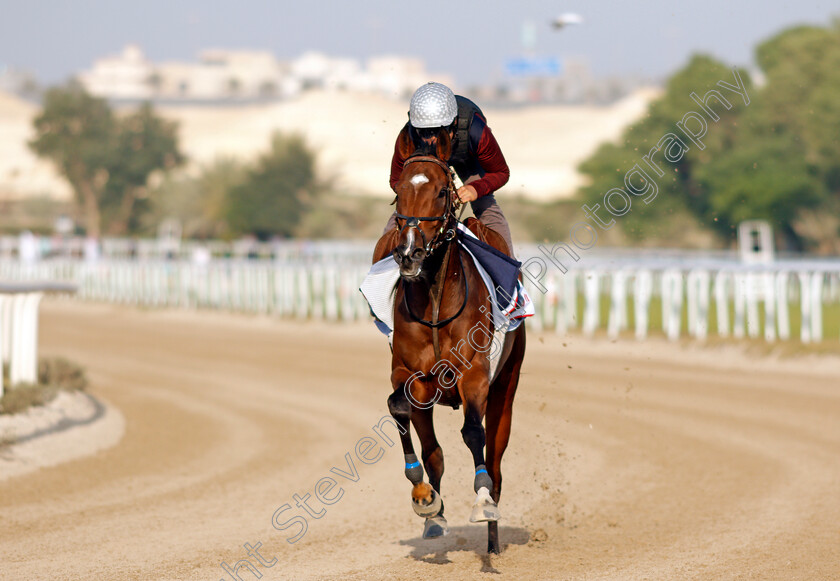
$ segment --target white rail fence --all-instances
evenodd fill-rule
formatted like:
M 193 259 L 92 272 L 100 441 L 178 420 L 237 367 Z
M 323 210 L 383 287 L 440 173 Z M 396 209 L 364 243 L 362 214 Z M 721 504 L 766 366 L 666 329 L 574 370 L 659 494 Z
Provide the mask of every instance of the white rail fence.
M 817 342 L 824 340 L 824 322 L 829 315 L 836 334 L 840 315 L 840 274 L 837 270 L 760 270 L 688 268 L 671 267 L 662 269 L 571 270 L 563 275 L 551 275 L 541 282 L 547 293 L 530 286 L 529 291 L 537 304 L 537 315 L 531 324 L 538 329 L 553 329 L 561 335 L 578 326 L 586 336 L 603 327 L 610 338 L 616 338 L 624 331 L 631 332 L 640 340 L 645 339 L 653 329 L 660 329 L 670 340 L 678 340 L 682 334 L 701 340 L 708 338 L 712 326 L 719 337 L 762 337 L 767 341 L 798 339 L 804 343 Z
M 529 324 L 537 330 L 552 330 L 562 334 L 577 327 L 588 336 L 603 328 L 612 339 L 627 331 L 640 340 L 659 330 L 674 341 L 684 334 L 702 340 L 712 331 L 721 337 L 763 337 L 766 341 L 797 339 L 805 343 L 822 341 L 827 320 L 833 330 L 830 340 L 836 340 L 840 308 L 840 262 L 790 261 L 763 266 L 746 266 L 730 260 L 634 260 L 627 256 L 587 260 L 587 268 L 573 268 L 564 274 L 556 269 L 537 281 L 525 280 L 538 311 Z M 94 263 L 71 259 L 49 259 L 30 264 L 0 259 L 0 280 L 20 281 L 49 279 L 77 284 L 80 300 L 164 307 L 205 308 L 337 321 L 365 320 L 371 315 L 357 288 L 369 267 L 362 253 L 349 253 L 337 259 L 333 253 L 311 260 L 212 260 L 203 264 L 180 260 L 100 260 Z
M 369 317 L 369 310 L 357 288 L 369 268 L 366 264 L 279 263 L 262 260 L 247 261 L 218 260 L 205 264 L 177 261 L 101 261 L 89 263 L 73 260 L 48 260 L 29 265 L 0 261 L 0 280 L 26 280 L 44 278 L 73 282 L 78 285 L 77 297 L 82 300 L 159 307 L 207 308 L 305 318 L 351 321 Z
M 219 240 L 198 241 L 163 238 L 152 239 L 104 238 L 99 242 L 80 237 L 36 236 L 27 232 L 17 236 L 0 236 L 0 260 L 17 260 L 28 263 L 57 258 L 125 260 L 194 260 L 203 258 L 264 259 L 273 259 L 282 261 L 312 259 L 342 260 L 351 257 L 369 258 L 373 251 L 375 241 L 357 240 L 281 240 L 262 242 L 249 238 L 228 242 Z

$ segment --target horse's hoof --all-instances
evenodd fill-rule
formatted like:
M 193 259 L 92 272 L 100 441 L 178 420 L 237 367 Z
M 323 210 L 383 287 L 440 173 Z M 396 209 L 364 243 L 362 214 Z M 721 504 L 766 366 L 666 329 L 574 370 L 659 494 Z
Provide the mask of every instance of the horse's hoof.
M 480 487 L 470 517 L 470 522 L 474 523 L 483 522 L 493 522 L 498 521 L 501 517 L 497 504 L 493 501 L 488 489 L 485 487 Z
M 446 519 L 442 516 L 438 515 L 430 518 L 426 518 L 423 535 L 423 539 L 428 539 L 446 536 L 449 532 L 449 528 Z
M 432 517 L 438 514 L 442 507 L 442 500 L 439 494 L 429 485 L 425 483 L 421 483 L 416 486 L 412 494 L 412 505 L 413 509 L 418 516 L 425 517 Z

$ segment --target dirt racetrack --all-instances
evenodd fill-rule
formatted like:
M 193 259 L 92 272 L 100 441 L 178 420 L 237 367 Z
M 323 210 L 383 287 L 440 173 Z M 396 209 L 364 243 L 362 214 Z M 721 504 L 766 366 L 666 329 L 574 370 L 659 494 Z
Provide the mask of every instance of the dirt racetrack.
M 85 364 L 92 382 L 89 392 L 117 407 L 126 419 L 125 435 L 117 445 L 98 454 L 0 482 L 0 577 L 4 580 L 233 579 L 221 568 L 247 558 L 262 579 L 409 580 L 480 579 L 723 579 L 840 580 L 840 363 L 835 359 L 777 361 L 744 356 L 731 350 L 687 348 L 658 341 L 613 343 L 531 333 L 504 468 L 501 532 L 504 554 L 486 557 L 486 526 L 467 523 L 473 495 L 470 456 L 460 438 L 461 412 L 438 408 L 436 416 L 447 467 L 442 486 L 452 533 L 440 540 L 422 541 L 422 521 L 412 513 L 398 444 L 390 448 L 372 428 L 387 412 L 389 357 L 387 344 L 371 325 L 334 326 L 219 314 L 149 311 L 48 301 L 42 306 L 41 353 L 63 355 Z M 287 542 L 301 527 L 278 530 L 271 525 L 276 511 L 287 502 L 291 507 L 276 519 L 280 525 L 296 515 L 306 518 L 308 529 L 295 545 Z M 328 506 L 315 499 L 316 482 L 333 476 L 344 494 Z M 384 454 L 373 464 L 360 463 L 354 450 L 364 437 L 373 437 Z M 294 495 L 308 495 L 314 518 L 295 506 Z M 242 564 L 237 572 L 242 580 L 258 578 Z M 246 542 L 259 553 L 249 558 Z

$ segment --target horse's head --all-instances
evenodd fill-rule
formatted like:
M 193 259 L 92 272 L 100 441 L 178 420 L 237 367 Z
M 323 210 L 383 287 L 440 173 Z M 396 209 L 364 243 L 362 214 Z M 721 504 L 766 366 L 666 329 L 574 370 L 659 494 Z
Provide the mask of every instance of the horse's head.
M 420 276 L 424 261 L 445 237 L 452 208 L 453 185 L 450 171 L 446 162 L 451 154 L 451 141 L 449 131 L 443 128 L 433 134 L 420 134 L 420 145 L 416 148 L 414 141 L 409 134 L 409 130 L 402 130 L 398 140 L 399 153 L 406 161 L 401 175 L 395 187 L 397 223 L 400 230 L 398 245 L 393 252 L 393 257 L 400 267 L 400 273 L 404 278 L 413 279 Z

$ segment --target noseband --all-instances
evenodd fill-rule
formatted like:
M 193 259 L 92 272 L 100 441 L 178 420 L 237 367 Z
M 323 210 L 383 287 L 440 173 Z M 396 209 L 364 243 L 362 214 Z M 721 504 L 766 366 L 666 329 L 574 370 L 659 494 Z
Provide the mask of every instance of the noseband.
M 448 184 L 444 191 L 446 198 L 446 207 L 443 214 L 436 216 L 408 216 L 395 212 L 395 218 L 405 220 L 405 224 L 400 228 L 400 232 L 408 228 L 414 228 L 418 230 L 423 241 L 423 245 L 427 255 L 431 255 L 443 242 L 451 240 L 455 237 L 456 233 L 454 228 L 447 229 L 448 220 L 455 217 L 456 206 L 452 199 L 452 195 L 455 190 L 454 183 L 453 170 L 445 163 L 436 157 L 419 155 L 408 158 L 404 163 L 404 167 L 410 163 L 423 162 L 432 162 L 442 168 L 448 177 Z M 427 242 L 423 232 L 418 225 L 424 221 L 442 221 L 441 226 L 434 238 Z

